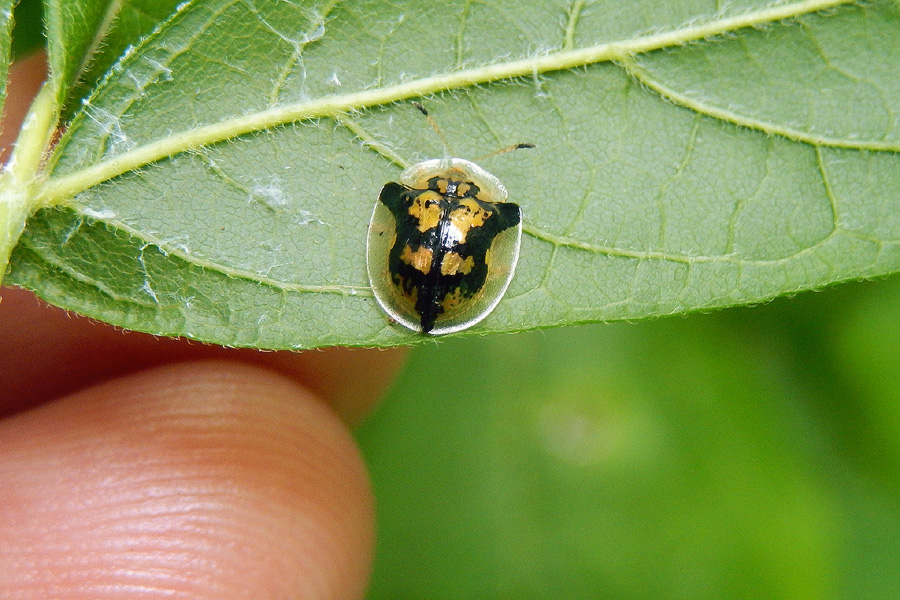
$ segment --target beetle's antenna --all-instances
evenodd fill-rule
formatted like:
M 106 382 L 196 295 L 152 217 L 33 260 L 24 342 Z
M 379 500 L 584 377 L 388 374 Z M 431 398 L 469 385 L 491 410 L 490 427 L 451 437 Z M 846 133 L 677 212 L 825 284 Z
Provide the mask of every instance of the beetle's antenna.
M 499 149 L 473 159 L 475 161 L 480 161 L 484 159 L 516 150 L 521 149 L 531 149 L 536 148 L 536 145 L 532 143 L 519 143 Z
M 447 139 L 435 120 L 423 105 L 418 102 L 412 101 L 413 106 L 423 114 L 429 124 L 439 137 L 444 147 L 445 153 L 445 158 L 449 158 L 455 156 Z

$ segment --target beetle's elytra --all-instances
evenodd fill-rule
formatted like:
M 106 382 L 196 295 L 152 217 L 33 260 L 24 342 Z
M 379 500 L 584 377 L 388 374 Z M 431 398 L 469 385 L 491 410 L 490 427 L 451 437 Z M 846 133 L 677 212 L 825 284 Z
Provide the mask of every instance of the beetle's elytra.
M 368 237 L 368 272 L 377 301 L 393 319 L 411 329 L 434 335 L 463 330 L 482 320 L 499 302 L 512 278 L 519 253 L 522 218 L 520 206 L 505 201 L 508 193 L 498 179 L 472 162 L 458 158 L 427 160 L 406 169 L 396 182 L 389 182 L 383 187 L 373 213 Z

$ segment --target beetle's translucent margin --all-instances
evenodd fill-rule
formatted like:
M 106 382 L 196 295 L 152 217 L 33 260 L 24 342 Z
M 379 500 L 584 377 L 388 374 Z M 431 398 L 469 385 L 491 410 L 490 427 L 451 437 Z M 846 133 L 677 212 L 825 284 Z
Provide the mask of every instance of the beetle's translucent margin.
M 402 171 L 398 178 L 399 182 L 410 187 L 416 187 L 422 184 L 425 175 L 438 176 L 454 168 L 464 173 L 476 183 L 482 183 L 484 190 L 494 203 L 505 202 L 508 198 L 508 192 L 500 180 L 495 176 L 469 160 L 458 158 L 446 158 L 444 159 L 431 159 L 414 164 Z
M 373 248 L 372 238 L 376 225 L 376 220 L 380 212 L 390 217 L 391 222 L 396 223 L 388 208 L 381 203 L 380 199 L 377 199 L 372 213 L 367 233 L 366 258 L 367 271 L 372 289 L 376 300 L 379 305 L 391 318 L 409 329 L 422 333 L 420 322 L 411 318 L 405 314 L 398 311 L 389 304 L 392 294 L 382 288 L 381 282 L 388 286 L 392 285 L 390 281 L 390 275 L 387 269 L 387 256 L 381 256 L 376 259 L 372 256 Z M 373 272 L 374 262 L 383 268 L 383 272 Z M 385 291 L 386 297 L 380 292 Z

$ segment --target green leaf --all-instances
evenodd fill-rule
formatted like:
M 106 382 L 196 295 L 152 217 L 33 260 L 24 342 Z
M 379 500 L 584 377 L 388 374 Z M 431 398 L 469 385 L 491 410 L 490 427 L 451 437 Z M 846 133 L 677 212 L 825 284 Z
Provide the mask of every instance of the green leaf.
M 51 79 L 54 83 L 57 94 L 57 100 L 61 103 L 66 100 L 71 87 L 87 66 L 88 62 L 109 28 L 121 3 L 119 0 L 45 0 L 45 16 L 47 35 L 47 48 Z
M 0 3 L 0 112 L 1 114 L 7 97 L 7 87 L 9 68 L 11 60 L 11 49 L 13 21 L 13 9 L 15 4 L 15 0 L 2 0 Z
M 728 44 L 711 52 L 708 45 L 696 45 L 674 52 L 651 53 L 636 57 L 628 71 L 642 83 L 678 104 L 718 119 L 818 146 L 867 150 L 900 151 L 900 125 L 895 118 L 900 112 L 900 80 L 896 76 L 900 55 L 896 41 L 900 21 L 896 4 L 885 3 L 868 7 L 867 11 L 845 10 L 826 16 L 808 15 L 781 26 L 743 34 L 740 44 Z
M 71 100 L 87 97 L 92 89 L 99 83 L 110 68 L 130 47 L 139 43 L 141 39 L 150 34 L 155 28 L 175 11 L 176 5 L 182 0 L 115 0 L 110 4 L 105 20 L 108 30 L 103 36 L 100 44 L 95 46 L 94 51 L 70 95 Z
M 59 102 L 66 107 L 72 101 L 84 97 L 102 78 L 109 69 L 131 46 L 136 44 L 174 11 L 178 0 L 46 0 L 45 5 L 50 70 L 57 89 Z
M 895 142 L 900 56 L 888 40 L 900 22 L 898 4 L 882 0 L 861 6 L 836 0 L 729 3 L 718 8 L 685 0 L 597 4 L 548 0 L 542 3 L 267 2 L 212 0 L 187 4 L 118 62 L 80 110 L 54 152 L 38 202 L 56 207 L 35 214 L 15 255 L 8 281 L 34 289 L 52 303 L 130 328 L 230 344 L 273 348 L 411 343 L 421 338 L 391 326 L 372 298 L 365 272 L 365 228 L 380 187 L 411 162 L 442 155 L 441 143 L 403 99 L 423 97 L 460 157 L 475 157 L 513 142 L 535 142 L 538 150 L 494 157 L 482 164 L 504 182 L 526 217 L 519 269 L 503 303 L 472 332 L 511 331 L 585 321 L 632 319 L 754 302 L 843 280 L 875 276 L 900 269 L 900 171 Z

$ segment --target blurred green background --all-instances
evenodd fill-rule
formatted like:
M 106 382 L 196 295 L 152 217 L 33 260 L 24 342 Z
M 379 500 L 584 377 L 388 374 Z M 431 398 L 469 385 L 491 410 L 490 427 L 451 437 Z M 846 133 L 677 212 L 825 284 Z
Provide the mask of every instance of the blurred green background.
M 849 284 L 760 306 L 632 324 L 589 325 L 515 335 L 444 340 L 415 350 L 390 395 L 357 434 L 371 470 L 378 505 L 379 539 L 370 599 L 493 599 L 828 598 L 860 600 L 900 596 L 900 277 L 882 281 Z

